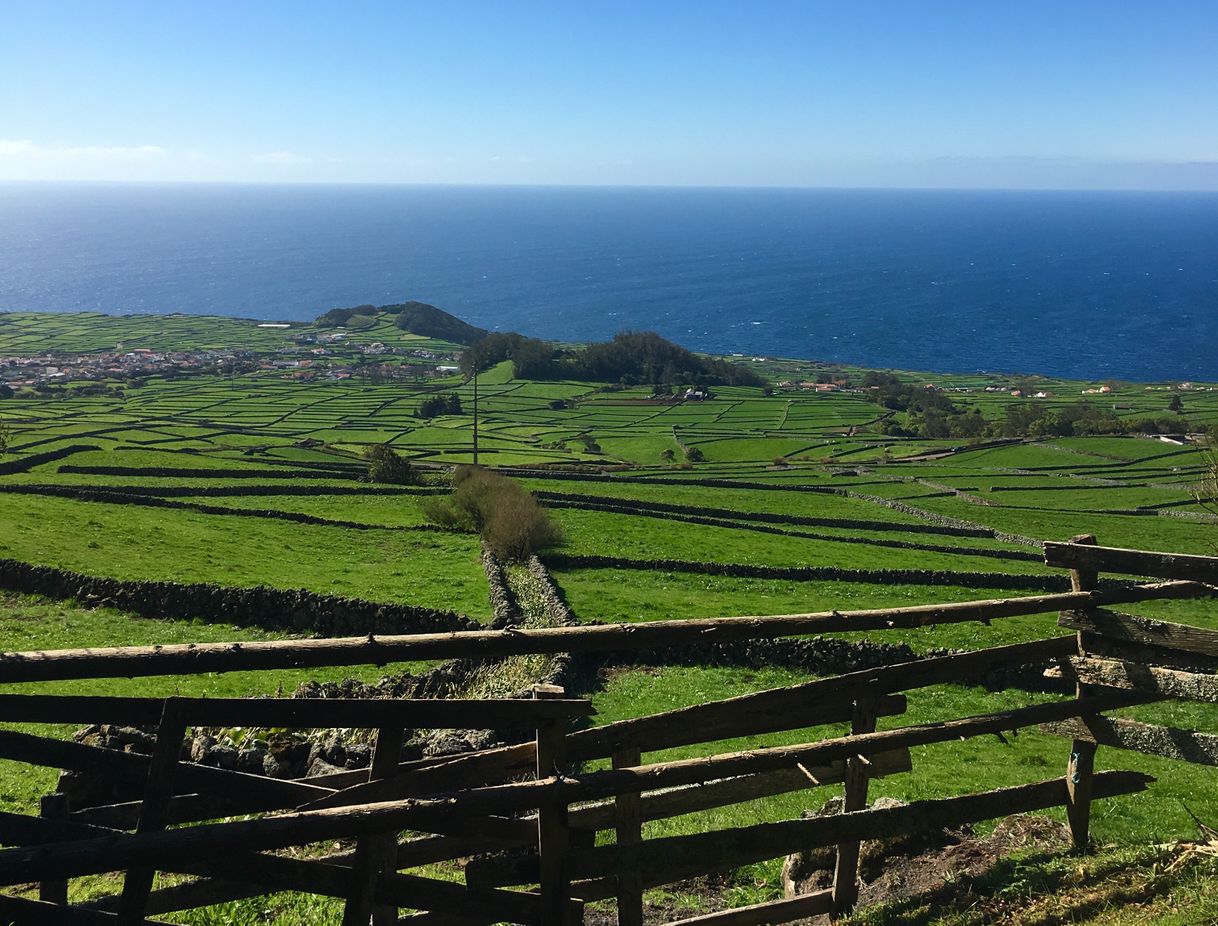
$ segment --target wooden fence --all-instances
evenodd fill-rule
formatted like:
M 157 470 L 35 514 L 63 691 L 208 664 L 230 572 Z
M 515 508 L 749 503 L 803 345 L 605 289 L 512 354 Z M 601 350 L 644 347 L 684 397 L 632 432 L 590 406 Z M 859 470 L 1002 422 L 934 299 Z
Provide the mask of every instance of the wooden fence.
M 135 799 L 102 806 L 70 807 L 62 794 L 47 795 L 38 816 L 0 813 L 0 886 L 38 885 L 38 899 L 18 891 L 0 895 L 0 917 L 14 923 L 123 924 L 156 922 L 156 916 L 279 891 L 296 891 L 344 899 L 343 926 L 397 923 L 579 923 L 585 902 L 615 899 L 621 924 L 640 925 L 646 889 L 815 847 L 837 847 L 833 887 L 823 892 L 696 917 L 686 923 L 759 925 L 848 910 L 857 898 L 860 841 L 1065 805 L 1077 842 L 1085 844 L 1090 801 L 1144 789 L 1150 779 L 1134 772 L 1093 772 L 1095 744 L 1183 743 L 1174 729 L 1137 732 L 1102 713 L 1166 695 L 1215 691 L 1197 667 L 1139 669 L 1127 647 L 1180 650 L 1218 663 L 1218 633 L 1128 618 L 1109 609 L 1159 599 L 1200 598 L 1215 592 L 1217 559 L 1113 551 L 1078 543 L 1048 546 L 1048 562 L 1073 569 L 1073 592 L 908 608 L 529 630 L 0 654 L 0 684 L 293 667 L 373 664 L 422 659 L 623 650 L 848 631 L 880 631 L 1056 612 L 1075 634 L 869 669 L 638 718 L 585 727 L 591 704 L 539 687 L 531 700 L 354 700 L 86 697 L 63 694 L 0 694 L 0 723 L 118 723 L 157 726 L 156 746 L 149 757 L 14 731 L 0 731 L 0 758 L 85 773 L 130 788 Z M 878 809 L 866 807 L 870 779 L 911 771 L 911 748 L 1041 725 L 1074 739 L 1068 775 L 1036 783 Z M 375 729 L 376 745 L 370 769 L 283 780 L 200 765 L 181 758 L 184 733 L 191 726 Z M 902 715 L 909 691 L 1025 665 L 1050 667 L 1079 679 L 1074 697 L 984 715 L 878 729 L 877 718 Z M 826 785 L 845 785 L 842 814 L 644 839 L 644 823 Z M 531 730 L 516 743 L 450 757 L 400 762 L 404 728 Z M 740 737 L 849 723 L 847 735 L 810 732 L 803 743 L 681 760 L 646 761 L 646 753 Z M 68 879 L 122 871 L 122 892 L 68 904 Z M 1099 569 L 1129 572 L 1168 580 L 1097 589 Z M 464 861 L 464 885 L 417 872 L 423 865 Z M 1194 733 L 1179 758 L 1218 756 L 1214 738 Z M 317 844 L 353 840 L 351 849 L 325 853 Z M 153 885 L 155 872 L 189 877 Z
M 1077 653 L 1053 673 L 1075 679 L 1077 695 L 1125 693 L 1143 703 L 1171 698 L 1218 703 L 1218 631 L 1117 612 L 1098 604 L 1062 610 L 1058 625 L 1077 632 Z M 1067 778 L 1071 794 L 1069 818 L 1076 848 L 1087 846 L 1096 749 L 1102 745 L 1212 766 L 1218 765 L 1218 735 L 1107 717 L 1098 712 L 1044 725 L 1045 730 L 1072 739 Z M 1075 591 L 1095 588 L 1101 572 L 1199 582 L 1218 592 L 1218 557 L 1160 553 L 1098 546 L 1093 535 L 1082 535 L 1067 543 L 1045 543 L 1046 563 L 1069 568 Z

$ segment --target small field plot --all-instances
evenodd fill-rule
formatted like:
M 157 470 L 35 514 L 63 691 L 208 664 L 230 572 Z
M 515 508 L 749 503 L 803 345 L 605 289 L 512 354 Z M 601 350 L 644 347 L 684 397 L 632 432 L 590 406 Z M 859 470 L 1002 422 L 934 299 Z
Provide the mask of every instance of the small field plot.
M 0 522 L 21 526 L 0 536 L 0 556 L 117 578 L 210 582 L 232 586 L 263 585 L 460 611 L 483 619 L 490 613 L 476 539 L 465 535 L 409 531 L 362 531 L 252 518 L 239 518 L 31 496 L 0 495 Z
M 614 623 L 680 619 L 874 609 L 1016 596 L 1028 593 L 961 586 L 921 586 L 840 581 L 804 581 L 697 575 L 663 570 L 571 569 L 554 569 L 555 576 L 575 613 L 582 619 Z M 1037 615 L 995 621 L 991 627 L 970 623 L 880 633 L 840 634 L 843 639 L 907 644 L 919 653 L 938 648 L 969 648 L 1032 640 L 1057 634 L 1055 617 Z
M 1218 525 L 1162 515 L 1114 515 L 1064 510 L 1003 508 L 972 505 L 952 496 L 918 499 L 918 507 L 957 518 L 964 518 L 993 528 L 1047 540 L 1065 540 L 1082 533 L 1094 533 L 1104 545 L 1179 552 L 1202 553 L 1214 550 Z
M 421 497 L 409 495 L 361 495 L 307 496 L 297 497 L 280 495 L 227 497 L 220 499 L 213 496 L 175 499 L 200 504 L 221 505 L 227 508 L 255 510 L 268 510 L 297 513 L 334 520 L 387 528 L 406 528 L 417 527 L 426 523 L 419 502 Z

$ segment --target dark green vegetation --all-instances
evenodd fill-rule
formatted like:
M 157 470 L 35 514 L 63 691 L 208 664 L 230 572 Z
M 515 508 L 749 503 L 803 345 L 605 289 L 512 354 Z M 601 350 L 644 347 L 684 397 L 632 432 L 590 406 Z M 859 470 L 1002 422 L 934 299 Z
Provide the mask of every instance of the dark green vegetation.
M 547 380 L 581 379 L 627 386 L 643 384 L 656 386 L 693 385 L 738 385 L 764 387 L 765 379 L 746 367 L 693 353 L 651 332 L 622 332 L 609 341 L 573 348 L 562 348 L 548 342 L 512 333 L 493 333 L 474 343 L 461 362 L 468 374 L 509 360 L 516 378 Z
M 885 373 L 890 405 L 860 387 L 867 372 L 796 361 L 714 360 L 668 350 L 648 341 L 638 363 L 608 344 L 596 378 L 587 353 L 550 345 L 486 354 L 479 382 L 479 459 L 534 494 L 561 531 L 563 542 L 542 552 L 578 620 L 629 621 L 873 607 L 1023 594 L 1028 582 L 1061 583 L 1063 574 L 1043 566 L 1036 541 L 1094 532 L 1104 544 L 1207 553 L 1218 547 L 1218 522 L 1203 504 L 1213 461 L 1196 442 L 1136 433 L 1141 419 L 1184 418 L 1194 427 L 1218 424 L 1218 394 L 1203 386 L 1117 384 L 1113 393 L 1082 393 L 1102 385 L 1029 377 Z M 250 362 L 222 373 L 114 379 L 92 395 L 70 381 L 45 394 L 23 386 L 0 404 L 12 440 L 0 464 L 0 556 L 122 578 L 276 586 L 459 611 L 486 622 L 492 618 L 476 535 L 437 529 L 426 512 L 467 510 L 446 482 L 452 465 L 472 462 L 473 384 L 440 366 L 458 366 L 457 333 L 398 328 L 404 310 L 330 319 L 336 328 L 265 329 L 247 321 L 192 318 L 0 315 L 0 357 L 115 349 L 115 341 L 162 350 L 223 346 L 252 351 Z M 913 773 L 879 781 L 876 793 L 915 798 L 1039 780 L 1064 770 L 1067 744 L 1032 731 L 1012 741 L 979 740 L 918 750 Z M 141 619 L 107 610 L 9 596 L 0 601 L 3 649 L 257 637 L 250 628 Z M 805 680 L 805 668 L 661 664 L 610 672 L 590 689 L 603 721 Z M 1148 794 L 1096 805 L 1095 834 L 1126 844 L 1196 835 L 1183 803 L 1207 821 L 1218 819 L 1214 771 L 1101 749 L 1104 765 L 1148 770 L 1161 780 Z M 918 652 L 1036 639 L 1056 632 L 1048 616 L 870 635 L 874 642 L 908 645 Z M 1045 431 L 1034 438 L 907 438 L 941 410 L 990 435 L 1004 435 L 1010 420 L 1062 420 L 1083 402 L 1122 426 L 1105 435 Z M 911 694 L 909 715 L 883 724 L 954 717 L 1035 701 L 1044 694 L 948 686 Z M 656 833 L 788 817 L 822 801 L 822 794 L 795 794 L 697 817 L 655 823 Z M 299 674 L 207 678 L 183 693 L 263 694 L 294 690 Z M 1213 731 L 1218 719 L 1208 708 L 1171 705 L 1133 712 L 1148 720 Z M 1218 627 L 1218 611 L 1204 603 L 1159 602 L 1140 612 Z M 773 895 L 778 866 L 754 866 L 738 876 L 739 903 Z M 27 808 L 48 782 L 7 771 L 0 783 L 8 807 Z M 1070 883 L 1070 874 L 1047 863 L 1027 870 L 1028 883 Z M 104 690 L 164 693 L 183 683 L 154 678 Z M 364 349 L 377 343 L 430 356 L 378 355 L 376 374 Z M 972 923 L 963 913 L 933 920 L 908 911 L 891 922 Z M 706 399 L 683 398 L 688 387 L 718 381 Z M 275 907 L 287 922 L 308 922 L 306 910 Z M 247 906 L 216 922 L 258 922 Z M 756 743 L 797 742 L 800 732 L 757 738 Z M 421 406 L 438 398 L 446 409 L 428 418 Z M 297 339 L 341 335 L 323 348 Z M 521 359 L 548 369 L 521 377 Z M 310 366 L 276 367 L 279 357 Z
M 562 531 L 533 495 L 512 479 L 478 467 L 457 466 L 451 477 L 452 491 L 450 495 L 425 499 L 422 504 L 423 511 L 431 522 L 444 529 L 478 534 L 486 545 L 502 560 L 511 563 L 523 562 L 532 554 L 562 542 Z
M 377 443 L 366 448 L 361 456 L 368 461 L 368 471 L 365 478 L 367 482 L 402 485 L 410 485 L 418 481 L 417 473 L 412 465 L 389 446 Z

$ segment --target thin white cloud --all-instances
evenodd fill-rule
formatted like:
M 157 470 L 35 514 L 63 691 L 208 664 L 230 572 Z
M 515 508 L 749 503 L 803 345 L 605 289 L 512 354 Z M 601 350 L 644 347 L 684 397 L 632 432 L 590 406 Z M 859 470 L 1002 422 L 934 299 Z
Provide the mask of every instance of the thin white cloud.
M 251 159 L 254 163 L 276 165 L 298 165 L 311 163 L 312 159 L 290 151 L 279 150 L 270 152 L 252 155 Z
M 126 162 L 159 159 L 168 156 L 169 152 L 165 147 L 151 145 L 125 146 L 75 146 L 38 144 L 28 139 L 0 139 L 0 157 L 36 161 L 121 161 Z

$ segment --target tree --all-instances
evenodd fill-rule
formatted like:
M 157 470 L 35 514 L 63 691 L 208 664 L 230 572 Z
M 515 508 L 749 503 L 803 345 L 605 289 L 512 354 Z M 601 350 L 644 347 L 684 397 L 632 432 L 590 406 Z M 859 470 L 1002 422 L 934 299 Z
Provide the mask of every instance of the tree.
M 1184 404 L 1179 394 L 1174 394 L 1168 404 L 1168 409 L 1177 414 L 1183 414 Z
M 10 430 L 3 420 L 0 418 L 0 455 L 4 455 L 7 451 L 11 434 Z
M 415 468 L 388 445 L 379 444 L 366 447 L 362 457 L 369 462 L 368 471 L 362 481 L 373 483 L 408 485 L 417 482 L 417 474 Z
M 0 383 L 0 399 L 11 399 L 14 395 L 14 390 L 6 383 Z
M 459 395 L 451 393 L 446 396 L 436 395 L 424 399 L 417 408 L 418 417 L 428 420 L 441 415 L 459 415 L 463 413 L 463 407 Z

